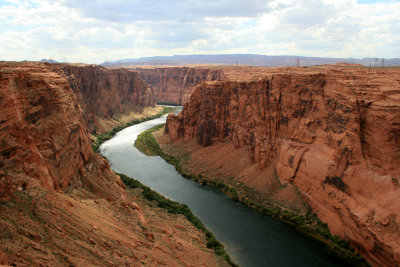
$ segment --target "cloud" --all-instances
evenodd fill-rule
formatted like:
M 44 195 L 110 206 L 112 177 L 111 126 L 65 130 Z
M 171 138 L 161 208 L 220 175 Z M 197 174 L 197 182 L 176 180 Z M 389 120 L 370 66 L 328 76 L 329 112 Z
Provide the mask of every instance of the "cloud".
M 333 16 L 337 15 L 338 11 L 334 5 L 317 0 L 313 0 L 309 1 L 298 1 L 294 2 L 292 6 L 286 8 L 281 17 L 283 23 L 289 23 L 294 27 L 302 29 L 312 27 L 319 27 L 327 23 Z
M 398 21 L 400 14 L 400 1 L 381 1 L 362 5 L 355 0 L 269 0 L 237 1 L 227 0 L 169 0 L 132 0 L 128 1 L 116 0 L 81 1 L 75 0 L 9 0 L 0 2 L 0 60 L 37 60 L 50 57 L 60 61 L 81 61 L 89 63 L 100 63 L 105 60 L 160 55 L 210 53 L 255 53 L 273 55 L 285 54 L 309 56 L 353 57 L 400 57 L 400 25 Z
M 92 1 L 70 0 L 59 1 L 61 4 L 78 11 L 83 17 L 92 18 L 113 22 L 153 21 L 163 21 L 167 20 L 180 21 L 195 21 L 204 19 L 206 17 L 254 17 L 263 14 L 269 10 L 268 1 L 264 0 L 252 0 L 250 5 L 248 0 L 237 0 L 233 1 L 227 0 L 205 0 L 201 1 L 195 0 L 189 0 L 185 1 L 177 0 L 128 0 L 130 1 L 118 0 L 113 1 L 105 0 Z

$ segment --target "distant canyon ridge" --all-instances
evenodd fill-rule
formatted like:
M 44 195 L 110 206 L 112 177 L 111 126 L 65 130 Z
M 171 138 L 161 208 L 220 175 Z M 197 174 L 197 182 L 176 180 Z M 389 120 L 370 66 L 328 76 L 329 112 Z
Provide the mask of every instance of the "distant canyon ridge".
M 152 86 L 155 99 L 157 103 L 162 104 L 182 105 L 188 101 L 194 87 L 199 84 L 204 82 L 211 81 L 222 80 L 224 75 L 222 69 L 201 67 L 197 68 L 187 67 L 164 67 L 160 68 L 135 68 L 135 70 L 139 72 L 144 80 L 150 85 Z
M 124 59 L 108 61 L 101 64 L 102 66 L 111 67 L 136 66 L 143 65 L 177 66 L 197 64 L 210 65 L 236 65 L 259 66 L 275 67 L 286 66 L 308 66 L 343 63 L 354 64 L 359 64 L 365 66 L 379 67 L 386 66 L 400 66 L 400 58 L 394 58 L 388 59 L 384 58 L 370 57 L 360 59 L 352 58 L 341 58 L 319 57 L 290 56 L 286 55 L 271 56 L 252 54 L 223 54 L 221 55 L 185 55 L 163 56 L 147 57 Z
M 225 79 L 224 74 L 224 69 L 234 66 L 235 67 L 251 66 L 256 67 L 286 67 L 295 66 L 300 67 L 321 65 L 328 64 L 354 64 L 373 67 L 377 67 L 400 66 L 400 58 L 384 59 L 386 58 L 362 58 L 364 59 L 346 58 L 311 57 L 291 56 L 270 56 L 251 54 L 228 54 L 224 55 L 183 55 L 167 56 L 145 57 L 133 59 L 126 59 L 107 61 L 100 65 L 111 68 L 122 67 L 131 68 L 139 72 L 144 80 L 153 87 L 155 101 L 160 104 L 183 105 L 188 101 L 194 87 L 200 83 Z

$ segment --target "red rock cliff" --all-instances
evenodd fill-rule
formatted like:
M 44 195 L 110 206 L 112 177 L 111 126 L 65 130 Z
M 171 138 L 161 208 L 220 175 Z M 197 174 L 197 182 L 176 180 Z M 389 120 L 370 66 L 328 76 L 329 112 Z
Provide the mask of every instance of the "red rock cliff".
M 156 101 L 159 103 L 181 105 L 187 102 L 194 87 L 198 84 L 207 81 L 221 80 L 223 76 L 223 73 L 221 69 L 192 68 L 190 67 L 170 67 L 168 68 L 137 68 L 136 70 L 140 72 L 144 80 L 153 87 Z
M 114 194 L 121 195 L 123 190 L 116 184 L 121 184 L 120 179 L 110 171 L 108 163 L 98 155 L 93 153 L 88 133 L 82 114 L 82 110 L 67 80 L 51 70 L 48 64 L 30 63 L 0 63 L 0 99 L 2 110 L 0 114 L 0 123 L 1 140 L 0 147 L 1 171 L 0 189 L 3 199 L 7 199 L 17 187 L 23 187 L 44 188 L 50 190 L 64 190 L 77 183 L 84 183 L 93 187 L 97 183 L 100 188 L 103 180 L 116 186 L 110 186 L 110 192 L 102 190 L 97 193 L 101 195 Z M 95 181 L 88 181 L 87 172 L 102 173 L 102 179 Z
M 267 166 L 274 166 L 281 182 L 295 185 L 312 208 L 324 222 L 327 222 L 332 233 L 349 240 L 372 263 L 377 266 L 398 266 L 400 262 L 400 184 L 400 92 L 399 87 L 400 71 L 395 69 L 373 70 L 358 67 L 348 68 L 321 67 L 294 71 L 270 70 L 263 73 L 264 78 L 258 80 L 242 82 L 227 81 L 205 84 L 197 87 L 180 115 L 168 117 L 165 131 L 173 140 L 197 138 L 198 142 L 205 146 L 212 146 L 216 141 L 234 143 L 237 148 L 248 146 L 251 152 L 250 157 L 263 168 Z
M 143 80 L 138 72 L 122 68 L 118 69 L 109 69 L 96 65 L 83 65 L 61 64 L 53 64 L 54 68 L 60 73 L 64 73 L 77 97 L 79 103 L 82 107 L 84 112 L 85 120 L 91 132 L 100 132 L 104 131 L 97 121 L 98 118 L 111 118 L 116 114 L 122 113 L 131 107 L 139 105 L 143 107 L 155 105 L 155 100 L 153 94 L 152 88 Z

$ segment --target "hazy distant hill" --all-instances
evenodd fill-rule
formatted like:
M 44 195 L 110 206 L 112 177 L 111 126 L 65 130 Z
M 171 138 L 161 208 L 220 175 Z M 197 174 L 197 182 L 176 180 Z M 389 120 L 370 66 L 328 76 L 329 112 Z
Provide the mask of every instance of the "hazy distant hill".
M 56 63 L 58 63 L 58 62 L 52 59 L 41 59 L 40 62 Z
M 387 59 L 377 58 L 365 58 L 361 59 L 347 58 L 308 57 L 294 56 L 270 56 L 251 54 L 226 54 L 222 55 L 185 55 L 163 56 L 147 57 L 127 59 L 108 61 L 101 64 L 101 65 L 110 67 L 136 65 L 177 65 L 200 64 L 222 64 L 235 65 L 270 66 L 295 66 L 298 61 L 301 66 L 307 66 L 327 64 L 346 63 L 359 64 L 377 66 L 400 66 L 400 58 Z

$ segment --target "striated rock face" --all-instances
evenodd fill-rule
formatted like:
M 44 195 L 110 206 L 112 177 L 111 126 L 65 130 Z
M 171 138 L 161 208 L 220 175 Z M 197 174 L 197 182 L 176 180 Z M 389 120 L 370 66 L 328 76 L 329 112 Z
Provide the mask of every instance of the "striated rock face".
M 127 110 L 135 106 L 139 106 L 146 107 L 155 105 L 155 100 L 152 89 L 141 77 L 138 72 L 121 68 L 119 69 L 109 69 L 96 65 L 82 65 L 60 64 L 51 65 L 61 74 L 65 75 L 77 97 L 79 103 L 83 108 L 85 120 L 91 132 L 99 133 L 105 130 L 98 122 L 98 118 L 111 118 L 116 114 L 123 113 Z
M 262 79 L 242 82 L 227 81 L 204 84 L 197 87 L 180 115 L 168 117 L 165 131 L 173 140 L 197 138 L 198 143 L 207 146 L 212 146 L 216 143 L 225 142 L 233 143 L 236 148 L 249 147 L 251 160 L 262 168 L 274 166 L 282 184 L 292 184 L 297 187 L 306 201 L 324 222 L 328 223 L 332 233 L 349 240 L 373 264 L 379 266 L 398 266 L 400 262 L 400 183 L 400 71 L 395 69 L 371 70 L 361 67 L 341 68 L 337 66 L 294 70 L 272 69 L 264 70 Z
M 102 177 L 112 184 L 121 181 L 118 177 L 110 171 L 108 163 L 98 155 L 93 153 L 81 109 L 67 80 L 51 70 L 48 64 L 30 63 L 0 63 L 0 99 L 2 110 L 0 117 L 1 144 L 0 142 L 1 175 L 0 186 L 2 199 L 8 199 L 16 188 L 38 187 L 50 190 L 64 190 L 77 183 L 85 183 L 89 181 L 86 174 L 88 170 L 94 173 L 102 173 Z M 110 193 L 102 192 L 98 193 L 121 195 L 123 190 L 118 186 L 110 189 Z M 95 183 L 101 186 L 101 179 Z
M 181 105 L 187 102 L 194 87 L 198 84 L 207 81 L 221 80 L 223 76 L 223 71 L 219 69 L 193 68 L 189 67 L 169 67 L 165 68 L 138 68 L 135 70 L 139 71 L 145 81 L 153 87 L 155 98 L 158 103 L 168 104 Z

